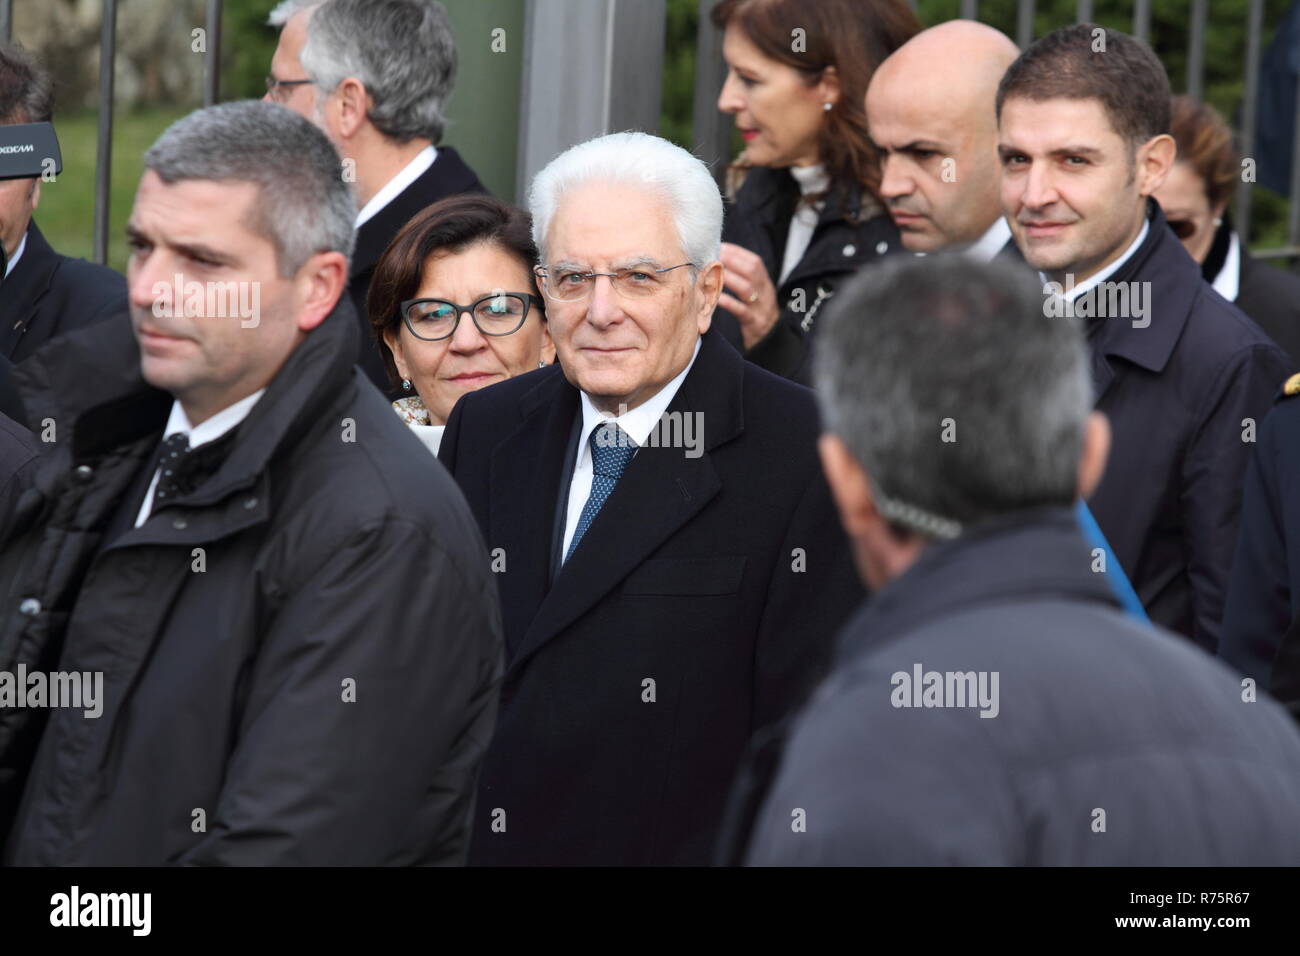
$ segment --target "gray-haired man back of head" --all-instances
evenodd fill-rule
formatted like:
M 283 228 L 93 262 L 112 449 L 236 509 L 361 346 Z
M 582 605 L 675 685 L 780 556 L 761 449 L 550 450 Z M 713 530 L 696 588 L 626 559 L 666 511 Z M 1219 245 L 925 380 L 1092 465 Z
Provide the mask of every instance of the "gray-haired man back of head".
M 823 329 L 826 345 L 817 358 L 816 378 L 826 429 L 864 476 L 874 510 L 897 537 L 921 541 L 956 537 L 971 525 L 1013 512 L 1046 505 L 1072 505 L 1080 486 L 1080 472 L 1101 469 L 1085 450 L 1085 433 L 1090 431 L 1091 386 L 1083 339 L 1073 320 L 1045 317 L 1041 287 L 1024 267 L 1002 261 L 984 265 L 966 258 L 886 261 L 858 277 L 840 296 Z

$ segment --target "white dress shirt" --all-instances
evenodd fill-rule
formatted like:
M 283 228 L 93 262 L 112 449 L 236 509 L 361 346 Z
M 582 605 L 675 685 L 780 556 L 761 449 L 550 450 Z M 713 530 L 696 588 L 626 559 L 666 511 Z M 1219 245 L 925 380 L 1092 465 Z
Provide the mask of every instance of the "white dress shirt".
M 785 247 L 781 272 L 777 282 L 779 288 L 806 252 L 816 228 L 824 202 L 819 199 L 816 203 L 799 202 L 791 220 Z M 796 181 L 803 196 L 824 192 L 830 185 L 829 176 L 821 164 L 807 167 L 790 167 L 789 172 Z
M 5 274 L 6 279 L 14 269 L 24 252 L 27 239 L 27 235 L 25 232 L 22 238 L 12 257 L 7 260 Z
M 179 401 L 174 401 L 164 433 L 163 441 L 179 432 L 187 435 L 190 449 L 209 443 L 221 437 L 243 421 L 266 390 L 260 389 L 219 412 L 197 426 L 192 427 Z M 140 527 L 151 515 L 154 495 L 161 471 L 160 467 L 155 471 L 137 516 L 135 527 Z
M 697 338 L 694 352 L 686 367 L 648 400 L 620 417 L 609 416 L 597 409 L 585 393 L 579 393 L 583 419 L 576 462 L 570 484 L 564 536 L 562 544 L 561 561 L 565 559 L 583 509 L 590 494 L 593 475 L 593 464 L 589 441 L 594 430 L 602 424 L 612 421 L 639 446 L 644 445 L 691 369 L 700 349 L 701 340 Z
M 965 250 L 965 254 L 979 262 L 987 263 L 993 260 L 1012 238 L 1012 234 L 1009 226 L 1003 216 L 999 216 L 980 238 L 973 243 Z
M 356 228 L 360 228 L 363 224 L 378 213 L 431 167 L 437 156 L 435 147 L 431 143 L 414 157 L 410 162 L 371 197 L 358 213 L 355 224 Z
M 1230 236 L 1229 247 L 1222 267 L 1212 283 L 1213 288 L 1228 301 L 1235 302 L 1239 294 L 1241 263 L 1241 256 L 1240 243 L 1237 233 L 1233 231 Z

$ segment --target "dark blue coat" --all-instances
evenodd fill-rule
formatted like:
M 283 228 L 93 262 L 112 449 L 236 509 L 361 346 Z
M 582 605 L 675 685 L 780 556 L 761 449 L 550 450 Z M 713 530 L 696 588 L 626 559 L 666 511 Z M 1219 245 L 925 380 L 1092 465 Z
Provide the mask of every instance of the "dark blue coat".
M 1109 417 L 1113 438 L 1105 475 L 1088 504 L 1153 621 L 1188 636 L 1209 652 L 1215 652 L 1236 537 L 1242 479 L 1252 446 L 1250 439 L 1268 411 L 1279 384 L 1289 370 L 1289 360 L 1257 325 L 1203 281 L 1200 269 L 1168 227 L 1158 204 L 1151 202 L 1148 237 L 1109 281 L 1149 283 L 1149 326 L 1136 326 L 1130 318 L 1088 319 L 1096 407 Z
M 1141 625 L 1119 611 L 1103 578 L 1091 572 L 1088 552 L 1067 509 L 1046 509 L 991 523 L 950 543 L 935 545 L 860 611 L 842 634 L 836 669 L 795 722 L 753 832 L 747 859 L 751 864 L 1200 865 L 1300 864 L 1300 735 L 1285 713 L 1265 696 L 1246 703 L 1239 683 L 1222 664 L 1166 631 Z M 920 706 L 911 682 L 919 665 L 924 672 L 985 673 L 985 706 Z
M 1240 530 L 1223 622 L 1220 656 L 1240 673 L 1275 691 L 1300 717 L 1300 691 L 1293 686 L 1300 678 L 1300 629 L 1295 624 L 1300 618 L 1300 397 L 1283 395 L 1260 429 L 1256 449 L 1246 472 Z M 1276 666 L 1289 659 L 1290 665 Z
M 61 255 L 53 250 L 33 221 L 28 226 L 25 249 L 19 261 L 0 287 L 0 354 L 17 364 L 32 354 L 51 338 L 126 312 L 128 307 L 126 280 L 120 273 L 101 265 Z
M 551 583 L 550 568 L 572 466 L 566 466 L 580 395 L 555 365 L 464 395 L 451 414 L 439 453 L 464 492 L 496 559 L 508 655 L 498 727 L 481 775 L 471 864 L 701 864 L 709 862 L 731 779 L 753 731 L 788 714 L 823 674 L 831 640 L 863 595 L 817 458 L 817 411 L 810 391 L 758 369 L 711 331 L 667 411 L 702 415 L 703 454 L 689 457 L 681 447 L 640 447 L 576 551 Z

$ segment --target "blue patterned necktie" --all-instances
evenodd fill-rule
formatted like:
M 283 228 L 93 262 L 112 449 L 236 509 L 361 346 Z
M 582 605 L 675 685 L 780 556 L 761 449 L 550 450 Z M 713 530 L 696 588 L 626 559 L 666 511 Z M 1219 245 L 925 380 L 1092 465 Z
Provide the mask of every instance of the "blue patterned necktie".
M 589 440 L 593 466 L 591 490 L 582 510 L 574 533 L 564 559 L 566 563 L 602 508 L 638 447 L 632 439 L 615 424 L 606 422 L 593 431 Z

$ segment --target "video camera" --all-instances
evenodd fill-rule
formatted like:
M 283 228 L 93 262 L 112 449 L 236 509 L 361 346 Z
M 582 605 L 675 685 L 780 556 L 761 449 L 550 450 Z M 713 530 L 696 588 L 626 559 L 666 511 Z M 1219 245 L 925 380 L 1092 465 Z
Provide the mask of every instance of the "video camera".
M 61 152 L 53 126 L 47 122 L 25 124 L 0 125 L 0 180 L 40 177 L 51 174 L 57 175 L 62 172 Z M 4 275 L 8 257 L 0 243 L 0 279 Z

